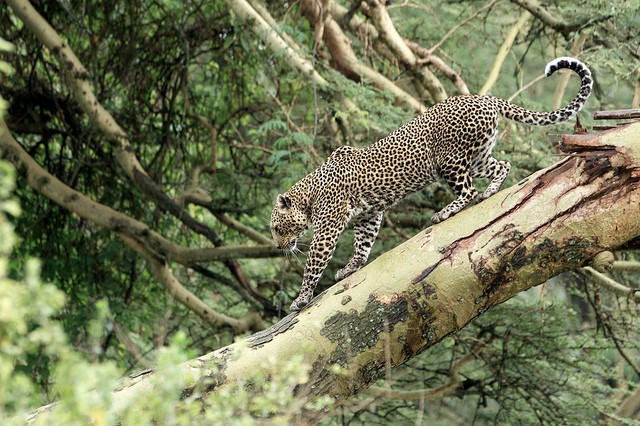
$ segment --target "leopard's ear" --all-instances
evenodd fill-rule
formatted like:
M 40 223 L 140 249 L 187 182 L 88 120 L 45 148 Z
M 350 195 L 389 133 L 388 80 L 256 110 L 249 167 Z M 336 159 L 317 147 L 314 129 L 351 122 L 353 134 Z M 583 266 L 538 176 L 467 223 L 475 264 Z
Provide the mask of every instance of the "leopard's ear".
M 279 210 L 288 210 L 292 205 L 292 201 L 290 197 L 286 195 L 280 194 L 278 194 L 276 204 Z

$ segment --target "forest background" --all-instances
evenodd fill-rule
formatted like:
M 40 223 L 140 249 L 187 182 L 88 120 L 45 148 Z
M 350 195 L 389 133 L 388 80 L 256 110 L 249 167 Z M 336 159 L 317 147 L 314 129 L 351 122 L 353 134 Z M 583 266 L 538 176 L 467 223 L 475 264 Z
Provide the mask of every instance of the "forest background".
M 125 2 L 33 1 L 9 1 L 0 7 L 2 58 L 14 71 L 1 77 L 0 95 L 8 102 L 0 131 L 0 151 L 9 162 L 36 165 L 15 175 L 7 162 L 2 163 L 0 267 L 0 418 L 15 418 L 54 400 L 61 400 L 66 418 L 102 424 L 143 424 L 151 418 L 163 424 L 197 424 L 223 420 L 302 422 L 309 407 L 296 402 L 292 389 L 308 375 L 310 367 L 295 360 L 277 377 L 246 377 L 257 392 L 212 393 L 205 409 L 193 402 L 208 396 L 184 398 L 179 376 L 146 402 L 136 401 L 118 413 L 109 396 L 119 377 L 159 365 L 169 368 L 181 361 L 218 349 L 280 320 L 299 288 L 304 258 L 285 259 L 270 241 L 268 220 L 276 196 L 312 170 L 340 145 L 364 146 L 379 139 L 437 101 L 462 93 L 489 93 L 541 112 L 565 105 L 577 89 L 577 79 L 566 74 L 540 79 L 545 63 L 558 56 L 576 56 L 595 72 L 595 91 L 579 118 L 590 129 L 594 111 L 638 107 L 640 99 L 639 5 L 630 1 L 543 2 L 533 0 L 362 2 L 168 1 Z M 614 268 L 606 276 L 589 268 L 563 274 L 481 315 L 467 327 L 393 370 L 377 385 L 335 408 L 327 399 L 315 401 L 323 424 L 638 424 L 640 410 L 638 300 L 604 288 L 609 279 L 626 289 L 638 288 L 638 251 L 616 250 Z M 558 133 L 574 133 L 573 121 L 553 128 L 534 128 L 503 121 L 495 154 L 513 165 L 506 187 L 561 158 L 555 143 Z M 372 259 L 429 226 L 428 217 L 453 198 L 445 183 L 436 183 L 387 212 Z M 350 258 L 352 233 L 347 230 L 317 291 L 333 285 L 332 275 Z M 21 157 L 5 154 L 20 146 Z

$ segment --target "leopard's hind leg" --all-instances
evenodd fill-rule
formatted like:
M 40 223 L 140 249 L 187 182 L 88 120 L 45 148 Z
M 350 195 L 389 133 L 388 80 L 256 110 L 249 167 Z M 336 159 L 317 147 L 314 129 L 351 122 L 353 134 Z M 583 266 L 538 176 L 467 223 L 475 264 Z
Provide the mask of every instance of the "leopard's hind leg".
M 495 158 L 489 157 L 486 161 L 479 163 L 472 168 L 472 176 L 475 177 L 491 178 L 491 181 L 483 193 L 479 195 L 478 200 L 479 201 L 486 199 L 498 192 L 509 172 L 511 167 L 510 162 L 496 160 Z
M 456 214 L 468 205 L 476 197 L 478 193 L 473 185 L 470 171 L 469 161 L 462 161 L 457 163 L 451 162 L 440 168 L 440 174 L 447 182 L 457 196 L 457 198 L 441 210 L 432 216 L 431 221 L 434 223 L 438 223 Z

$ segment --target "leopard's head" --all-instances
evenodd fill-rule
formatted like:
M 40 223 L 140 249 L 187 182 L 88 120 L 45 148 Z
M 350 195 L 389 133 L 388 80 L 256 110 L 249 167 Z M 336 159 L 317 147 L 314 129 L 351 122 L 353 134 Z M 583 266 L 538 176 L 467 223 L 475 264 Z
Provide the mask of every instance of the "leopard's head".
M 273 238 L 276 244 L 277 248 L 290 251 L 295 249 L 297 240 L 308 228 L 308 218 L 306 213 L 300 209 L 289 195 L 285 194 L 279 194 L 271 216 L 270 227 Z

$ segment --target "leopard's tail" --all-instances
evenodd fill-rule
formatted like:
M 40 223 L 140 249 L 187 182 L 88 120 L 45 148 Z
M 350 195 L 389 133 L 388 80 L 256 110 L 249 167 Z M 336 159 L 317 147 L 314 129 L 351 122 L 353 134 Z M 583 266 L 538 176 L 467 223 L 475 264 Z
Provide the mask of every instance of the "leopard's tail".
M 579 75 L 581 79 L 581 86 L 579 91 L 575 98 L 566 106 L 560 109 L 550 112 L 539 112 L 531 111 L 501 99 L 495 98 L 499 109 L 499 113 L 504 117 L 521 123 L 544 126 L 545 125 L 550 125 L 566 121 L 579 111 L 581 110 L 591 93 L 593 85 L 593 80 L 591 72 L 587 66 L 575 58 L 567 57 L 560 57 L 548 63 L 545 68 L 545 72 L 546 76 L 550 76 L 559 69 L 571 69 Z

